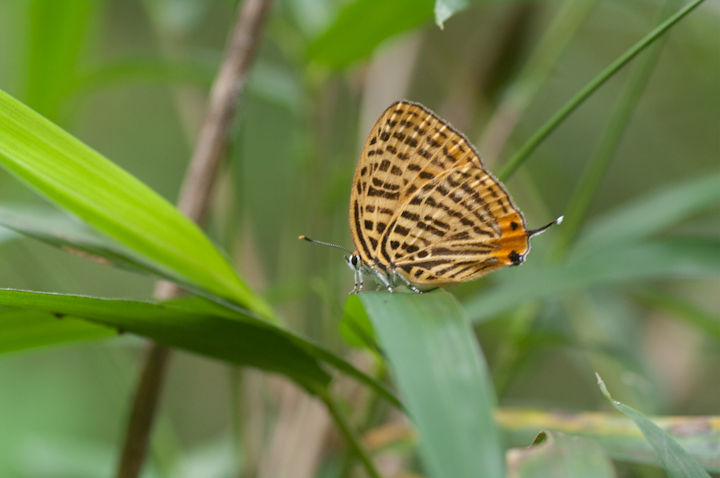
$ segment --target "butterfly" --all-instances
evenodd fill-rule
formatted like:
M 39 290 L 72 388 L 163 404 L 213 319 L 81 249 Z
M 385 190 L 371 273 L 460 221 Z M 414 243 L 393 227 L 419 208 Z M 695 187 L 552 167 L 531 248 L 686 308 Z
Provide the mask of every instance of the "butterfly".
M 561 222 L 561 217 L 538 229 L 528 230 L 522 212 L 516 207 L 504 186 L 483 165 L 478 153 L 464 135 L 423 105 L 405 100 L 391 104 L 375 123 L 365 143 L 354 175 L 350 200 L 349 221 L 355 251 L 300 236 L 304 240 L 343 249 L 349 253 L 345 260 L 354 273 L 355 286 L 351 293 L 359 293 L 363 288 L 363 276 L 369 277 L 392 293 L 396 287 L 403 285 L 417 293 L 437 287 L 473 280 L 500 268 L 522 264 L 530 250 L 530 238 Z

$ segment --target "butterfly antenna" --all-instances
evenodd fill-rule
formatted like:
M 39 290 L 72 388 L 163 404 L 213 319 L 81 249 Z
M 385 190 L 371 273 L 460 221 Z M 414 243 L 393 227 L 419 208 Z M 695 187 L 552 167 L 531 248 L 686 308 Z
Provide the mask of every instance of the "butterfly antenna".
M 303 240 L 313 243 L 317 244 L 331 247 L 343 250 L 347 252 L 352 255 L 354 253 L 353 252 L 346 248 L 338 245 L 333 244 L 315 240 L 309 238 L 303 235 L 302 235 L 298 237 L 300 238 L 298 239 Z
M 557 224 L 561 224 L 564 218 L 564 216 L 560 216 L 560 217 L 553 221 L 547 224 L 546 225 L 536 229 L 528 231 L 528 237 L 531 238 L 542 233 L 546 230 L 553 225 Z

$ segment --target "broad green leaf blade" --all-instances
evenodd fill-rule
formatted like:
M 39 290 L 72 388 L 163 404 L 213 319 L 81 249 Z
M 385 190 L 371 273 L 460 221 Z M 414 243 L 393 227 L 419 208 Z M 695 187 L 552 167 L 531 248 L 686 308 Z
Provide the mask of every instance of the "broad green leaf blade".
M 61 319 L 49 313 L 29 310 L 13 309 L 0 310 L 0 354 L 4 353 L 69 342 L 102 338 L 117 335 L 117 330 L 106 326 L 90 323 L 84 320 L 67 317 Z
M 504 476 L 504 463 L 498 430 L 493 420 L 495 398 L 485 362 L 472 329 L 460 306 L 451 294 L 441 290 L 420 295 L 405 293 L 368 292 L 349 297 L 349 301 L 361 301 L 372 323 L 411 419 L 419 432 L 419 453 L 427 475 L 432 478 L 475 478 L 479 476 L 490 478 Z
M 468 314 L 474 322 L 481 322 L 524 303 L 568 293 L 586 288 L 604 285 L 636 284 L 644 280 L 678 278 L 716 278 L 720 272 L 720 255 L 718 251 L 720 244 L 717 240 L 685 239 L 669 239 L 645 244 L 632 244 L 598 250 L 587 254 L 574 256 L 565 263 L 549 267 L 521 268 L 505 272 L 509 277 L 496 287 L 468 300 L 464 304 Z
M 394 0 L 389 2 L 385 0 L 357 0 L 346 5 L 340 12 L 337 18 L 324 33 L 310 45 L 309 59 L 335 68 L 343 68 L 370 55 L 381 42 L 399 33 L 416 27 L 432 19 L 433 15 L 433 0 Z
M 613 464 L 597 443 L 590 439 L 574 436 L 566 435 L 560 432 L 544 431 L 538 435 L 531 447 L 524 449 L 512 449 L 508 451 L 507 456 L 509 476 L 521 478 L 543 478 L 547 477 L 560 478 L 615 478 Z
M 147 337 L 170 346 L 184 349 L 228 362 L 252 366 L 265 370 L 284 374 L 310 390 L 317 391 L 319 386 L 324 387 L 330 376 L 319 366 L 318 361 L 325 363 L 365 384 L 398 408 L 403 408 L 392 392 L 383 384 L 359 370 L 343 359 L 296 334 L 267 322 L 246 314 L 240 309 L 195 297 L 190 297 L 163 303 L 102 298 L 0 289 L 0 306 L 23 308 L 28 312 L 41 312 L 79 317 Z M 0 322 L 0 337 L 5 333 Z
M 615 245 L 648 237 L 694 214 L 717 206 L 720 202 L 720 170 L 710 174 L 684 181 L 677 185 L 664 187 L 659 191 L 641 197 L 593 221 L 585 234 L 580 237 L 575 250 L 581 253 L 590 249 Z
M 236 310 L 237 306 L 174 274 L 158 267 L 119 245 L 112 243 L 73 217 L 57 211 L 45 211 L 34 208 L 16 208 L 0 207 L 0 225 L 18 233 L 82 258 L 91 260 L 99 264 L 111 266 L 132 272 L 151 275 L 172 282 L 189 291 Z
M 281 327 L 273 326 L 274 330 L 292 341 L 316 359 L 322 361 L 373 389 L 379 395 L 383 397 L 396 407 L 402 409 L 402 405 L 394 394 L 386 385 L 361 371 L 345 360 L 322 347 Z M 212 299 L 212 302 L 195 297 L 172 301 L 172 303 L 181 303 L 183 307 L 189 308 L 198 313 L 223 316 L 232 319 L 248 320 L 246 313 L 242 310 Z M 263 321 L 259 321 L 260 325 L 266 328 L 269 324 Z
M 519 446 L 528 442 L 541 430 L 550 429 L 594 439 L 612 459 L 631 463 L 661 466 L 661 462 L 652 447 L 629 418 L 615 414 L 596 412 L 549 411 L 545 410 L 512 408 L 501 408 L 496 415 L 496 420 L 504 431 L 511 446 Z M 720 473 L 720 456 L 717 451 L 720 447 L 720 416 L 667 416 L 665 417 L 651 417 L 651 420 L 680 445 L 709 472 Z
M 229 318 L 230 313 L 217 306 L 218 315 L 201 312 L 197 307 L 184 306 L 182 302 L 170 303 L 97 298 L 92 297 L 0 289 L 0 306 L 4 306 L 51 313 L 56 315 L 77 317 L 146 337 L 168 346 L 179 348 L 232 363 L 250 366 L 285 375 L 311 391 L 325 388 L 331 378 L 320 366 L 317 360 L 300 345 L 301 339 L 264 321 L 247 316 L 241 321 L 238 313 Z
M 675 441 L 659 427 L 641 413 L 630 407 L 612 399 L 600 376 L 596 374 L 601 391 L 616 409 L 632 419 L 655 450 L 663 464 L 663 467 L 671 478 L 710 478 L 709 474 Z
M 37 191 L 63 208 L 75 214 L 92 226 L 157 264 L 220 296 L 239 303 L 267 317 L 273 317 L 270 308 L 244 284 L 224 257 L 218 252 L 199 228 L 164 199 L 135 178 L 72 136 L 5 93 L 0 91 L 0 164 Z

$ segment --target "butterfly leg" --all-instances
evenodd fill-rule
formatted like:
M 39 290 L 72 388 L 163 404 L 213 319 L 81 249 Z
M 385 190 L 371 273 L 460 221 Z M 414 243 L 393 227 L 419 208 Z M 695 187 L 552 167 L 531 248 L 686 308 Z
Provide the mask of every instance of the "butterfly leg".
M 405 284 L 409 289 L 418 294 L 422 294 L 423 292 L 413 285 L 405 276 L 401 274 L 394 270 L 393 275 L 394 279 L 395 279 L 399 278 L 401 282 Z
M 384 273 L 376 271 L 374 271 L 378 280 L 382 283 L 383 286 L 385 286 L 389 293 L 394 293 L 394 291 L 391 284 L 389 279 Z
M 363 287 L 363 280 L 362 271 L 360 270 L 356 270 L 354 274 L 354 282 L 355 284 L 353 290 L 349 293 L 352 294 L 356 294 L 362 291 Z

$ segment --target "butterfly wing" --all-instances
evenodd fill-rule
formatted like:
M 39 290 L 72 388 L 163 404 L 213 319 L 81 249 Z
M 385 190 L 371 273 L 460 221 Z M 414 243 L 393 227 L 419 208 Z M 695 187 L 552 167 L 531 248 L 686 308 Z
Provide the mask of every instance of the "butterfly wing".
M 490 174 L 482 168 L 469 162 L 459 167 L 451 168 L 427 183 L 412 195 L 399 209 L 390 221 L 387 233 L 380 242 L 381 254 L 401 273 L 412 282 L 417 284 L 440 285 L 472 280 L 496 269 L 521 263 L 529 250 L 529 238 L 523 215 L 513 203 L 503 186 Z
M 461 168 L 469 165 L 482 170 L 482 163 L 474 149 L 466 138 L 422 105 L 402 100 L 392 105 L 382 114 L 373 127 L 364 145 L 354 176 L 350 205 L 350 225 L 352 237 L 359 254 L 365 263 L 389 265 L 391 256 L 382 253 L 381 243 L 388 233 L 388 227 L 397 211 L 402 209 L 417 192 L 452 168 Z

